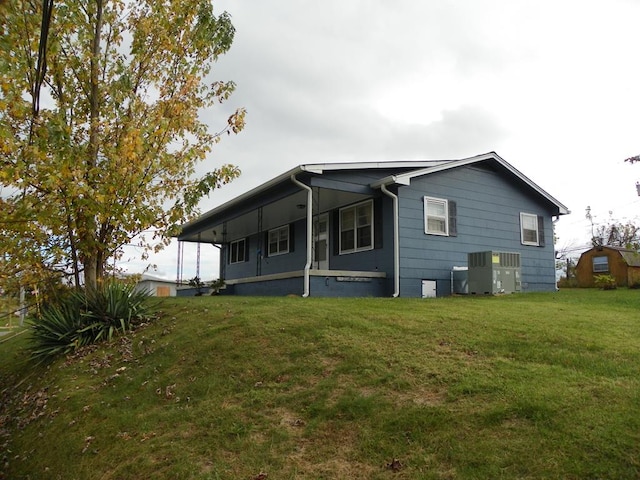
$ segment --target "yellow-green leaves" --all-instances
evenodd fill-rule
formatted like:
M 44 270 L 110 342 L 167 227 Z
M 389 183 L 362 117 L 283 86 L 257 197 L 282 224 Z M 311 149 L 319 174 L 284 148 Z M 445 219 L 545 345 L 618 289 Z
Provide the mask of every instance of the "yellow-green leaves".
M 40 3 L 17 0 L 2 4 L 0 50 L 0 180 L 5 206 L 0 215 L 0 249 L 25 271 L 37 262 L 39 267 L 100 276 L 108 259 L 119 255 L 121 247 L 145 230 L 170 231 L 196 211 L 199 198 L 239 175 L 237 168 L 225 165 L 199 178 L 193 178 L 196 164 L 206 158 L 223 133 L 238 133 L 244 126 L 245 111 L 241 108 L 227 119 L 221 118 L 219 132 L 210 133 L 198 114 L 228 99 L 236 86 L 231 82 L 202 83 L 218 56 L 229 50 L 235 32 L 227 13 L 215 15 L 210 0 L 146 0 L 135 2 L 120 0 L 57 0 L 49 32 L 48 67 L 39 116 L 33 119 L 30 106 L 39 36 Z M 143 243 L 150 250 L 162 243 L 162 238 Z

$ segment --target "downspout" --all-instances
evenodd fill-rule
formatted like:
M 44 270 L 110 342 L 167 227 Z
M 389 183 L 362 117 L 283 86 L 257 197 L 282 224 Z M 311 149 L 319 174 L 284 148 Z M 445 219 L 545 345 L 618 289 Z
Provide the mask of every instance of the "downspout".
M 400 293 L 400 257 L 399 234 L 399 215 L 398 196 L 387 189 L 385 184 L 381 184 L 380 186 L 383 193 L 391 198 L 393 202 L 393 216 L 394 238 L 394 289 L 393 298 L 397 298 Z
M 312 238 L 313 234 L 312 230 L 313 226 L 312 208 L 313 196 L 311 187 L 308 186 L 298 180 L 293 173 L 290 178 L 294 184 L 307 191 L 307 243 L 306 247 L 307 255 L 307 260 L 304 269 L 304 284 L 303 297 L 308 297 L 310 293 L 310 271 L 312 263 Z

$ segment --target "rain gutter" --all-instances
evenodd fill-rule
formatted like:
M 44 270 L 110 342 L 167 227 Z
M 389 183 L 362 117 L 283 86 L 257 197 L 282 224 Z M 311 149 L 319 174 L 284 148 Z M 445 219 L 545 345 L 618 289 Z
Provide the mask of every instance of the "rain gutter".
M 297 180 L 295 173 L 292 173 L 290 179 L 294 184 L 307 191 L 307 237 L 306 235 L 307 243 L 306 247 L 307 259 L 304 269 L 304 290 L 302 296 L 306 298 L 310 295 L 310 272 L 312 261 L 313 219 L 312 204 L 313 199 L 312 194 L 312 188 Z
M 400 294 L 400 258 L 399 235 L 399 213 L 398 196 L 387 189 L 387 185 L 384 183 L 380 184 L 381 191 L 392 199 L 393 205 L 393 217 L 394 239 L 394 289 L 393 298 L 397 298 Z

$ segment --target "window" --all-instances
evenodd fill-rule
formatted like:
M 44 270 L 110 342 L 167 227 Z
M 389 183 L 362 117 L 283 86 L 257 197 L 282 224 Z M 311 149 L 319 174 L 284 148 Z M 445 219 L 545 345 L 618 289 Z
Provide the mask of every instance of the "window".
M 445 236 L 449 235 L 449 225 L 448 200 L 429 197 L 424 197 L 425 234 L 441 235 Z
M 231 264 L 244 262 L 248 260 L 247 256 L 246 243 L 246 239 L 241 239 L 230 243 L 229 263 Z
M 286 225 L 273 230 L 268 231 L 268 255 L 271 256 L 289 253 L 289 225 Z
M 540 235 L 539 237 L 541 218 L 536 215 L 525 213 L 520 213 L 521 235 L 521 243 L 524 245 L 528 245 L 537 246 L 541 244 Z
M 607 272 L 609 271 L 608 262 L 608 257 L 606 256 L 600 256 L 596 257 L 593 257 L 593 272 L 596 273 L 600 273 Z
M 373 248 L 373 201 L 369 201 L 346 208 L 340 210 L 340 254 L 369 250 Z

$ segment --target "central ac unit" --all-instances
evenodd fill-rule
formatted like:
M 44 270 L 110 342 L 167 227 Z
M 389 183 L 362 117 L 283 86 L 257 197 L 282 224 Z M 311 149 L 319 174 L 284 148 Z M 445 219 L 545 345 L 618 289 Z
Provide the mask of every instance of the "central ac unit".
M 521 278 L 520 257 L 520 253 L 505 252 L 483 251 L 483 252 L 468 253 L 468 290 L 470 294 L 488 294 L 513 293 L 521 291 Z

